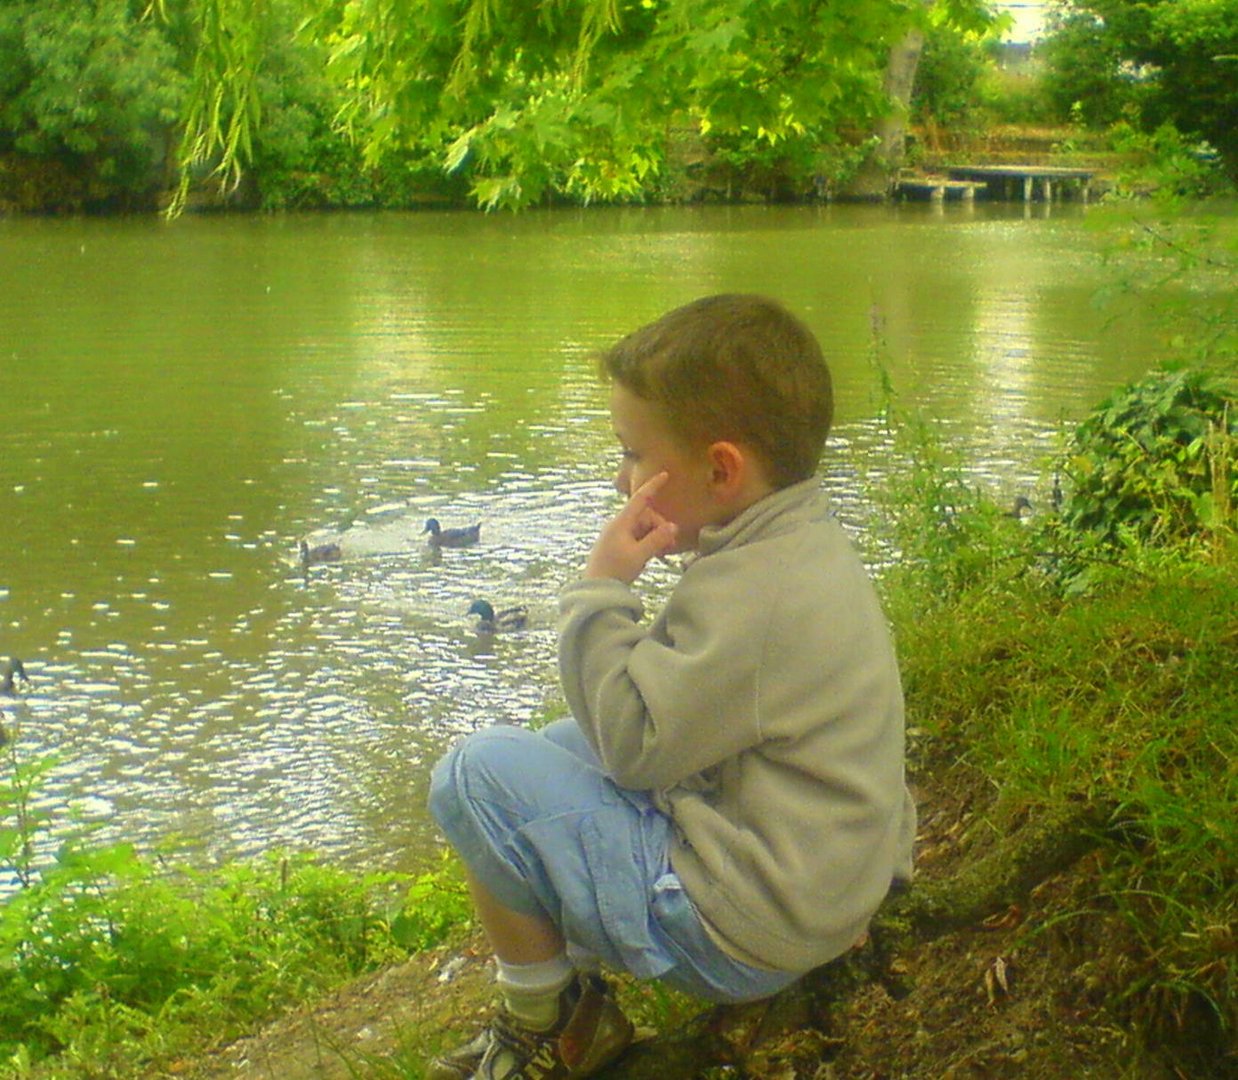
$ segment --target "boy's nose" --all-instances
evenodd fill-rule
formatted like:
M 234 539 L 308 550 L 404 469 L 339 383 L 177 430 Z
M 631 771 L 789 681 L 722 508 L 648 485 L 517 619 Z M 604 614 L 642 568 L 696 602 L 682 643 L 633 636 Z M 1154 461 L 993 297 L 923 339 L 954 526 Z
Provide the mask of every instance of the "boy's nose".
M 613 482 L 616 490 L 621 496 L 630 497 L 630 468 L 626 465 L 622 465 L 617 469 Z

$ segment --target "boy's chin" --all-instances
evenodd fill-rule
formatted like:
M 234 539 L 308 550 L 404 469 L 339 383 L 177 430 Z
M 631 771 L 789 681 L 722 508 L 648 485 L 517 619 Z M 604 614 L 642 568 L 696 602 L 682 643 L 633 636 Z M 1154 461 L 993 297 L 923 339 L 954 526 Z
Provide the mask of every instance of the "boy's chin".
M 665 556 L 671 556 L 688 554 L 696 550 L 696 537 L 686 538 L 679 534 L 672 544 L 661 553 Z

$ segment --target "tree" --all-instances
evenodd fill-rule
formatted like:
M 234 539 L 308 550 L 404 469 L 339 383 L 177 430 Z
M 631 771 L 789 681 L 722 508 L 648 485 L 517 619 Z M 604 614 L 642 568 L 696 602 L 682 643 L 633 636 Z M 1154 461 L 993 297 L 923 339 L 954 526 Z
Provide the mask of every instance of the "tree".
M 1043 52 L 1051 67 L 1047 88 L 1063 114 L 1074 108 L 1088 123 L 1107 124 L 1128 116 L 1149 132 L 1168 122 L 1187 135 L 1208 140 L 1221 155 L 1231 176 L 1238 177 L 1238 128 L 1232 120 L 1238 113 L 1238 0 L 1142 0 L 1138 5 L 1125 0 L 1062 0 Z
M 0 0 L 0 152 L 17 153 L 43 163 L 45 171 L 63 173 L 66 203 L 78 206 L 145 195 L 164 186 L 168 133 L 179 116 L 182 85 L 174 66 L 174 55 L 160 28 L 142 17 L 145 4 L 125 0 L 101 0 L 85 5 L 69 0 Z
M 364 146 L 369 160 L 378 164 L 394 151 L 433 153 L 450 173 L 467 173 L 475 199 L 485 207 L 526 205 L 553 191 L 583 200 L 637 197 L 663 166 L 670 131 L 687 125 L 705 135 L 741 136 L 768 145 L 829 145 L 839 131 L 870 132 L 888 105 L 881 81 L 892 46 L 932 16 L 961 25 L 983 25 L 987 0 L 867 0 L 866 4 L 803 0 L 304 0 L 306 37 L 330 48 L 328 69 L 345 91 L 340 120 Z M 261 15 L 269 0 L 189 0 L 199 35 L 183 160 L 211 162 L 232 178 L 248 158 L 260 116 L 256 86 L 262 59 Z
M 912 105 L 915 120 L 931 129 L 973 130 L 981 125 L 983 114 L 983 94 L 981 82 L 986 72 L 995 66 L 992 56 L 996 39 L 990 35 L 982 36 L 962 33 L 951 27 L 934 27 L 927 32 L 916 75 Z

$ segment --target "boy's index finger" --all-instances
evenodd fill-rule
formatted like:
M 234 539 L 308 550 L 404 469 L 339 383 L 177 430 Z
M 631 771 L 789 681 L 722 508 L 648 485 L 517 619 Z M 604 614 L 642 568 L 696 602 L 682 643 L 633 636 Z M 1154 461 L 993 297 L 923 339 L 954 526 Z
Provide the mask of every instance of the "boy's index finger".
M 663 470 L 646 481 L 631 494 L 629 504 L 642 509 L 651 501 L 653 497 L 669 479 L 669 473 Z

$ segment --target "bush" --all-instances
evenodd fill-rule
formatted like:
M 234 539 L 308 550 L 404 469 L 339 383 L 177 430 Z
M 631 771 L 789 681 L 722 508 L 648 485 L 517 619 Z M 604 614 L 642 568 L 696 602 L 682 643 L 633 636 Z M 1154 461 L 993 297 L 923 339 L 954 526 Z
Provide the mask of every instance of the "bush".
M 1073 487 L 1062 509 L 1061 528 L 1076 541 L 1160 545 L 1189 543 L 1232 527 L 1238 495 L 1238 404 L 1233 390 L 1221 378 L 1200 368 L 1156 373 L 1115 393 L 1078 427 L 1069 445 L 1066 468 Z
M 1203 198 L 1225 192 L 1230 187 L 1217 154 L 1207 143 L 1187 139 L 1171 124 L 1163 124 L 1151 133 L 1142 132 L 1121 120 L 1110 129 L 1110 136 L 1115 150 L 1129 157 L 1134 165 L 1123 170 L 1118 181 L 1119 194 L 1151 187 L 1157 194 L 1189 198 Z
M 0 150 L 46 163 L 58 208 L 75 209 L 151 204 L 164 182 L 168 143 L 183 95 L 183 79 L 175 67 L 174 50 L 156 24 L 131 12 L 132 5 L 117 3 L 81 4 L 63 0 L 44 0 L 37 4 L 0 0 Z M 19 206 L 32 200 L 22 194 L 0 192 L 0 200 Z
M 128 843 L 101 844 L 84 835 L 68 838 L 52 858 L 39 852 L 47 836 L 47 819 L 35 810 L 37 790 L 55 760 L 27 762 L 19 751 L 19 732 L 11 731 L 0 774 L 0 878 L 10 891 L 0 897 L 0 1075 L 8 1062 L 23 1076 L 41 1061 L 39 1076 L 150 1075 L 156 1062 L 244 1032 L 279 1009 L 438 942 L 469 918 L 469 906 L 460 868 L 453 860 L 412 880 L 390 873 L 358 874 L 324 864 L 312 856 L 273 853 L 264 859 L 206 870 L 145 856 Z

